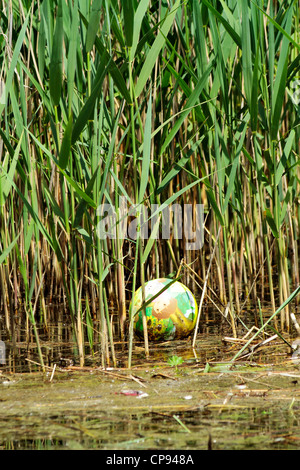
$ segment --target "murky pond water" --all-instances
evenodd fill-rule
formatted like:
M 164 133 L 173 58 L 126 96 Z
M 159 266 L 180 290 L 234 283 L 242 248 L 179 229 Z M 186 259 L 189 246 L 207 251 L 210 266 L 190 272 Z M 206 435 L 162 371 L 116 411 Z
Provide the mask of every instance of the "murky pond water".
M 289 350 L 282 340 L 273 342 L 258 352 L 234 363 L 230 362 L 236 350 L 231 344 L 224 343 L 221 336 L 214 336 L 200 333 L 194 351 L 189 340 L 151 345 L 150 358 L 146 360 L 140 344 L 135 345 L 134 366 L 130 370 L 124 367 L 124 351 L 117 351 L 118 363 L 123 366 L 102 370 L 96 355 L 88 360 L 85 368 L 74 366 L 62 367 L 56 359 L 49 362 L 46 376 L 35 363 L 36 356 L 21 344 L 17 345 L 23 372 L 18 367 L 18 361 L 9 357 L 5 365 L 0 366 L 0 449 L 47 449 L 184 450 L 296 449 L 300 448 L 300 364 L 296 361 L 292 361 Z M 44 344 L 54 358 L 68 351 L 60 344 Z M 182 357 L 181 364 L 170 365 L 168 361 L 173 356 Z

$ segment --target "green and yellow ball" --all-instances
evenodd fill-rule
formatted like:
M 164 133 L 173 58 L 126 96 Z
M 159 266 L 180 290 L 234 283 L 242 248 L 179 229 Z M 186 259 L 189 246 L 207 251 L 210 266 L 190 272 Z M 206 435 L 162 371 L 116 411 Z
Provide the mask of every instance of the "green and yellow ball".
M 172 280 L 167 278 L 162 278 L 149 281 L 145 284 L 145 303 L 153 297 L 166 286 L 170 284 L 165 290 L 151 301 L 145 308 L 146 313 L 148 337 L 150 341 L 154 341 L 180 339 L 185 338 L 191 334 L 195 327 L 198 313 L 198 306 L 194 296 L 190 290 L 184 285 L 177 281 L 171 284 Z M 142 305 L 142 286 L 135 293 L 133 299 L 134 330 L 137 336 L 143 338 L 143 315 L 142 311 L 136 313 Z

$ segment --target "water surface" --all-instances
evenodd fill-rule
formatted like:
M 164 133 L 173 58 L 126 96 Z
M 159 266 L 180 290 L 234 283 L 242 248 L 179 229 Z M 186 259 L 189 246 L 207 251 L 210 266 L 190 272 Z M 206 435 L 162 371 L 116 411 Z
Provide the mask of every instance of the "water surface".
M 41 372 L 36 351 L 21 342 L 16 344 L 19 356 L 12 356 L 9 344 L 7 363 L 0 368 L 0 449 L 51 449 L 156 450 L 295 449 L 300 448 L 300 375 L 299 364 L 291 359 L 289 348 L 279 339 L 254 354 L 234 363 L 230 362 L 237 350 L 236 346 L 222 340 L 222 336 L 204 333 L 199 333 L 194 351 L 189 340 L 151 345 L 149 359 L 145 358 L 142 343 L 135 343 L 133 366 L 131 370 L 126 368 L 126 351 L 117 345 L 116 350 L 118 367 L 101 368 L 98 353 L 87 355 L 85 368 L 79 368 L 71 342 L 43 342 L 43 352 L 48 351 L 46 375 Z M 60 356 L 75 358 L 75 366 L 61 367 Z M 182 357 L 182 363 L 176 367 L 168 365 L 171 356 Z

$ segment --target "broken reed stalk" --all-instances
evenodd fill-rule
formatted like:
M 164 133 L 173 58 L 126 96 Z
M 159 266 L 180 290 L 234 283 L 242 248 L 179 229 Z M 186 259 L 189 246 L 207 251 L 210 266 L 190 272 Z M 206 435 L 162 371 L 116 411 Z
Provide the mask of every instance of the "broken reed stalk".
M 216 249 L 218 244 L 218 240 L 221 232 L 221 227 L 219 227 L 218 233 L 215 241 L 215 245 L 211 254 L 208 268 L 207 270 L 200 301 L 198 315 L 194 332 L 194 333 L 192 345 L 193 349 L 195 346 L 196 339 L 199 326 L 200 319 L 202 308 L 203 301 L 205 296 L 207 284 L 210 273 L 210 271 L 215 254 Z
M 247 342 L 241 349 L 233 358 L 230 362 L 234 362 L 249 345 L 266 327 L 273 319 L 273 318 L 285 308 L 300 292 L 300 285 L 290 296 L 270 317 L 262 326 L 261 328 L 256 331 L 256 332 Z

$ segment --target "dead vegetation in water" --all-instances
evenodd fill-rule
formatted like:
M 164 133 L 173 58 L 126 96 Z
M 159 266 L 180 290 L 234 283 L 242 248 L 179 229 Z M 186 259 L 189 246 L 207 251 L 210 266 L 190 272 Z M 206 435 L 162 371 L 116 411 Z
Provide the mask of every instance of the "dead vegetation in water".
M 300 366 L 286 351 L 286 346 L 280 341 L 272 340 L 253 350 L 252 356 L 231 362 L 234 352 L 231 347 L 240 348 L 243 342 L 227 342 L 223 345 L 222 360 L 214 360 L 212 355 L 207 363 L 200 361 L 192 353 L 187 358 L 178 344 L 178 351 L 185 359 L 176 369 L 168 364 L 167 360 L 140 361 L 134 368 L 105 368 L 97 366 L 83 367 L 72 365 L 49 367 L 45 375 L 40 365 L 32 364 L 37 372 L 28 374 L 10 374 L 3 371 L 0 377 L 1 396 L 0 409 L 0 424 L 2 417 L 7 424 L 11 418 L 13 423 L 5 437 L 19 442 L 26 434 L 28 440 L 36 431 L 38 437 L 47 436 L 49 428 L 53 436 L 85 442 L 84 446 L 91 446 L 93 442 L 99 441 L 98 448 L 165 448 L 207 448 L 208 435 L 211 435 L 210 445 L 212 449 L 221 448 L 245 448 L 250 442 L 253 447 L 296 445 L 300 438 L 298 429 L 300 397 Z M 204 339 L 197 343 L 198 353 L 205 344 L 209 350 L 212 346 L 210 341 Z M 169 354 L 175 352 L 166 345 L 160 348 Z M 226 425 L 226 440 L 224 436 L 224 425 Z M 278 355 L 272 356 L 271 350 Z M 0 443 L 2 438 L 0 425 Z

